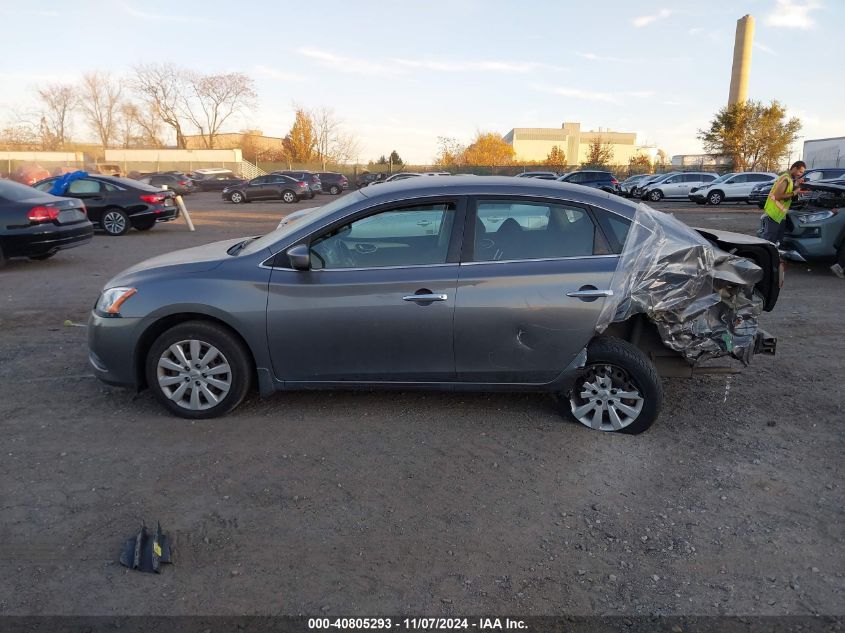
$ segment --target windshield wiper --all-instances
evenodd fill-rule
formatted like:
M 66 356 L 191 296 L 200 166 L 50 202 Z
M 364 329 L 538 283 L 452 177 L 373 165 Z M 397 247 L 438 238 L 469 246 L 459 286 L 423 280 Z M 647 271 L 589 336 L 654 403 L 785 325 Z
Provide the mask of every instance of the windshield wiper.
M 252 237 L 244 240 L 230 247 L 227 251 L 228 255 L 234 256 L 238 254 L 242 250 L 250 243 L 258 239 L 258 237 Z

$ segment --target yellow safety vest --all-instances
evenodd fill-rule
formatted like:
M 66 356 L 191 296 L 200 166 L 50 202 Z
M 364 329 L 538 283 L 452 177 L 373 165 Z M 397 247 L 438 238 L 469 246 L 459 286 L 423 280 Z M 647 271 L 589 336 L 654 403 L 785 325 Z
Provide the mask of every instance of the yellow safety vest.
M 787 185 L 785 193 L 792 193 L 793 189 L 793 180 L 788 172 L 779 176 L 773 184 L 764 206 L 765 213 L 776 222 L 780 223 L 784 220 L 791 205 L 792 198 L 784 200 L 776 200 L 774 196 L 775 191 L 778 187 L 780 183 L 785 177 Z

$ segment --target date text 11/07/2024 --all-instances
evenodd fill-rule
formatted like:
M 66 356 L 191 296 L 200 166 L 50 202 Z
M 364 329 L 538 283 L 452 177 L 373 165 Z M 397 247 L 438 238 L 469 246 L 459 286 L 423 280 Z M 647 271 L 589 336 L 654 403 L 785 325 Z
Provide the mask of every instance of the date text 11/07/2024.
M 308 618 L 308 630 L 348 629 L 353 630 L 367 629 L 382 630 L 398 629 L 415 630 L 448 630 L 452 629 L 503 630 L 526 630 L 528 627 L 524 620 L 507 618 L 485 617 L 472 619 L 468 618 L 421 618 Z

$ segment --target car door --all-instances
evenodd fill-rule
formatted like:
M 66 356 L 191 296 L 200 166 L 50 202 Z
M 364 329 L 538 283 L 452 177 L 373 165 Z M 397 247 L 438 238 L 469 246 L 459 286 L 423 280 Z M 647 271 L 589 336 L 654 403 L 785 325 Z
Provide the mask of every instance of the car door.
M 71 181 L 65 194 L 65 196 L 77 198 L 81 200 L 85 203 L 89 218 L 93 223 L 99 223 L 101 219 L 103 211 L 108 205 L 105 194 L 104 187 L 101 182 L 88 178 L 83 178 Z
M 686 195 L 684 187 L 684 174 L 677 174 L 670 177 L 663 181 L 659 188 L 662 190 L 664 197 L 669 198 L 674 198 Z
M 749 182 L 749 174 L 739 174 L 730 180 L 730 185 L 725 186 L 726 199 L 735 200 L 740 200 L 745 198 L 750 193 L 750 189 L 753 184 Z
M 455 359 L 458 381 L 472 383 L 549 383 L 559 376 L 593 337 L 598 316 L 610 291 L 611 282 L 618 258 L 587 206 L 558 200 L 510 197 L 479 197 L 469 202 L 463 253 L 458 282 L 455 315 Z
M 269 286 L 267 313 L 268 340 L 275 376 L 289 383 L 318 383 L 451 382 L 455 377 L 453 338 L 453 320 L 465 202 L 460 198 L 438 198 L 377 206 L 326 227 L 305 240 L 311 254 L 311 270 L 303 271 L 286 267 L 284 253 L 275 260 Z
M 249 181 L 244 188 L 246 196 L 250 200 L 260 200 L 272 197 L 273 189 L 270 182 L 270 176 L 260 176 Z

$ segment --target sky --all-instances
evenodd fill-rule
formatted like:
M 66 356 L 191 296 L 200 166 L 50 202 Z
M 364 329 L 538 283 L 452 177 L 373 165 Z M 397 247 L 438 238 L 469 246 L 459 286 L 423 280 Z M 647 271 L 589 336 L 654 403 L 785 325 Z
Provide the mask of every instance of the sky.
M 285 136 L 293 120 L 295 106 L 330 107 L 359 141 L 363 163 L 395 149 L 406 162 L 431 163 L 441 135 L 467 142 L 480 130 L 506 134 L 513 127 L 560 127 L 564 121 L 580 122 L 583 130 L 608 129 L 638 133 L 638 143 L 658 146 L 672 155 L 702 151 L 696 134 L 727 101 L 736 21 L 748 12 L 756 18 L 756 28 L 748 98 L 780 101 L 804 122 L 800 140 L 845 135 L 845 92 L 840 49 L 845 23 L 845 3 L 841 0 L 636 0 L 521 0 L 322 1 L 317 3 L 235 0 L 79 0 L 75 2 L 0 0 L 0 125 L 5 125 L 19 112 L 36 107 L 35 89 L 51 82 L 76 82 L 84 73 L 97 70 L 128 78 L 133 64 L 169 61 L 204 73 L 243 72 L 254 78 L 259 98 L 258 110 L 230 124 L 231 130 L 258 128 L 267 136 Z M 86 135 L 79 122 L 76 137 Z

